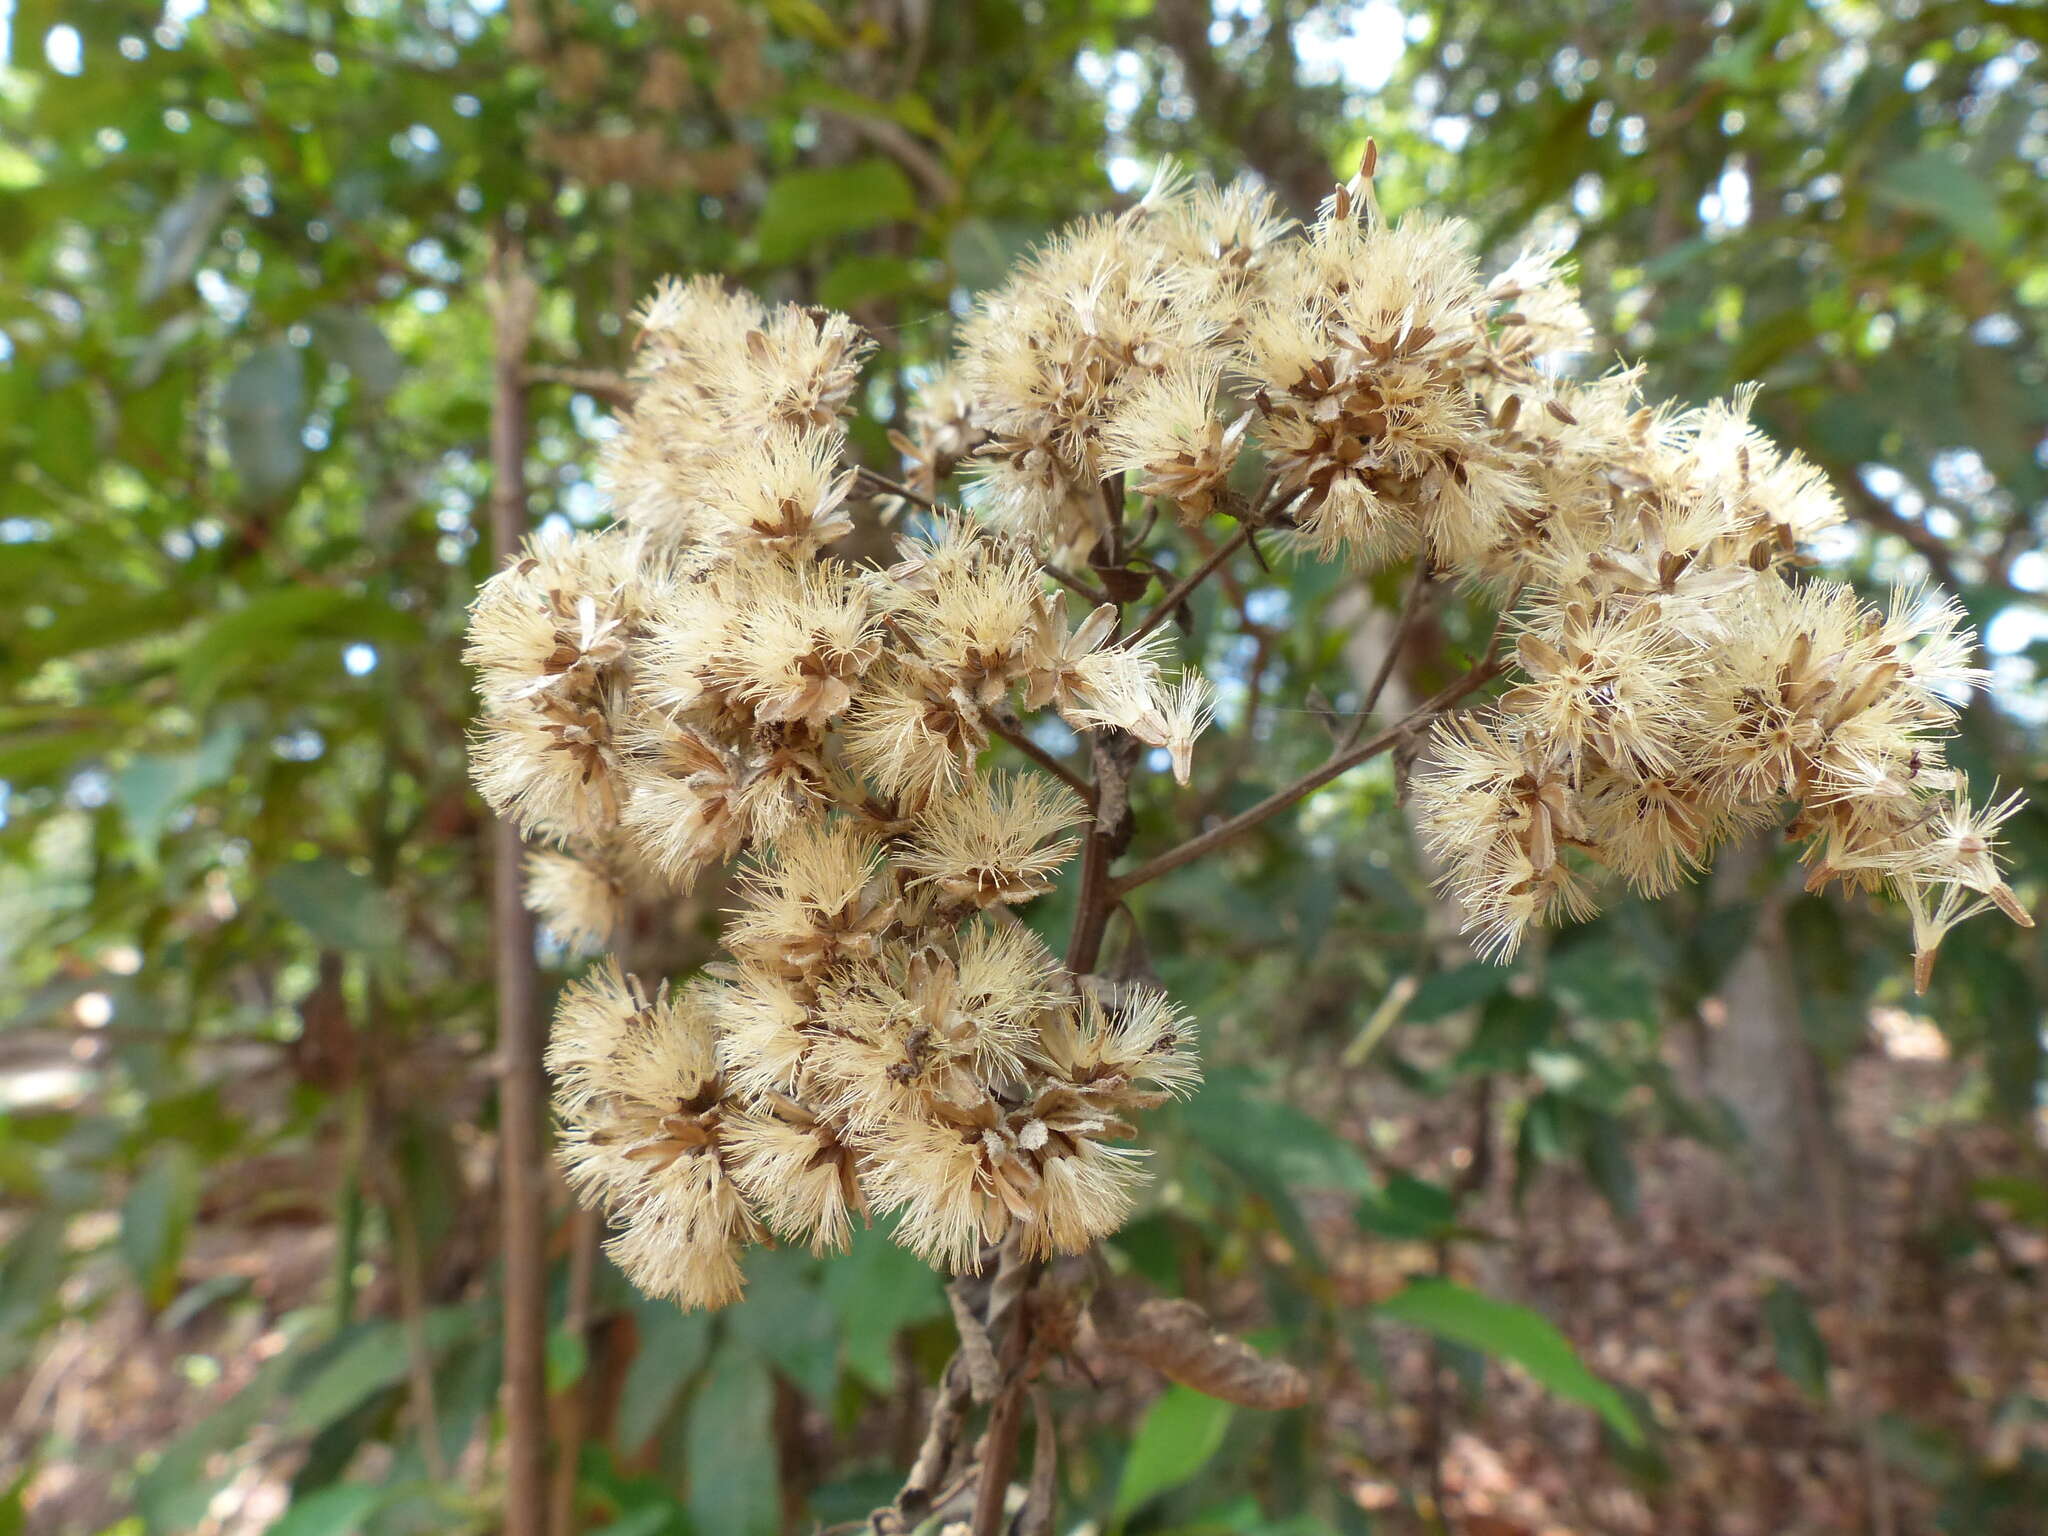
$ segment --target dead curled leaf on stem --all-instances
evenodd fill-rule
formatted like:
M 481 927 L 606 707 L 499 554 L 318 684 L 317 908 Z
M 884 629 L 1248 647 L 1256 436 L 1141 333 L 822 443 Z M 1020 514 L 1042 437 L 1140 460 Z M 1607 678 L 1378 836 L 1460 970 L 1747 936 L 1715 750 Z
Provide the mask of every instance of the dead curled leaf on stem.
M 1307 1375 L 1292 1363 L 1262 1355 L 1243 1340 L 1218 1330 L 1201 1305 L 1184 1298 L 1153 1298 L 1129 1307 L 1117 1304 L 1107 1291 L 1099 1294 L 1092 1313 L 1095 1338 L 1106 1349 L 1152 1368 L 1175 1382 L 1218 1399 L 1253 1408 L 1280 1409 L 1302 1406 L 1310 1395 Z

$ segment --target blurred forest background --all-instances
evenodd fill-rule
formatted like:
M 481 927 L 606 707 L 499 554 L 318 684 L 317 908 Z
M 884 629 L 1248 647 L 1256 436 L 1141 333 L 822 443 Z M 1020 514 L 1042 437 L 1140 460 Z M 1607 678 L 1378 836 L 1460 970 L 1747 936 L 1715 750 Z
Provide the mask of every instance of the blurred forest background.
M 589 466 L 622 390 L 632 308 L 660 275 L 703 271 L 849 310 L 880 338 L 870 406 L 887 420 L 975 292 L 1052 225 L 1139 191 L 1160 159 L 1261 176 L 1306 212 L 1376 135 L 1384 201 L 1464 214 L 1498 256 L 1534 234 L 1570 244 L 1603 335 L 1649 365 L 1652 392 L 1702 400 L 1758 379 L 1760 420 L 1834 473 L 1852 519 L 1816 556 L 1873 588 L 1924 576 L 1959 594 L 1985 632 L 1995 687 L 1968 710 L 1957 762 L 2041 797 L 2048 754 L 2048 11 L 1981 0 L 1364 0 L 350 0 L 346 5 L 16 1 L 0 7 L 0 1399 L 0 1532 L 324 1535 L 498 1530 L 503 1438 L 488 826 L 465 779 L 464 607 L 490 566 L 491 252 L 519 247 L 545 298 L 521 360 L 531 524 L 602 520 Z M 2048 1501 L 2048 1171 L 2042 1110 L 2048 959 L 2037 932 L 1981 922 L 1950 938 L 1928 997 L 1913 998 L 1898 914 L 1811 896 L 1770 844 L 1656 908 L 1626 902 L 1499 969 L 1474 965 L 1427 890 L 1385 765 L 1372 765 L 1224 858 L 1153 887 L 1138 910 L 1150 962 L 1202 1024 L 1209 1085 L 1156 1129 L 1158 1180 L 1111 1258 L 1310 1370 L 1311 1406 L 1261 1415 L 1119 1368 L 1060 1390 L 1068 1520 L 1133 1534 L 2038 1532 Z M 875 1232 L 838 1262 L 765 1254 L 742 1307 L 712 1318 L 638 1300 L 555 1189 L 546 1240 L 553 1533 L 748 1536 L 858 1519 L 893 1492 L 953 1333 L 941 1284 Z M 1226 692 L 1202 785 L 1211 811 L 1249 802 L 1317 757 L 1322 703 L 1354 696 L 1381 656 L 1400 595 L 1284 564 L 1203 597 L 1188 646 Z M 1452 603 L 1405 647 L 1395 678 L 1409 689 L 1485 633 Z M 2010 825 L 2022 897 L 2048 918 L 2048 816 L 2037 804 Z M 661 938 L 678 971 L 702 958 L 716 895 Z M 541 935 L 544 992 L 574 969 Z

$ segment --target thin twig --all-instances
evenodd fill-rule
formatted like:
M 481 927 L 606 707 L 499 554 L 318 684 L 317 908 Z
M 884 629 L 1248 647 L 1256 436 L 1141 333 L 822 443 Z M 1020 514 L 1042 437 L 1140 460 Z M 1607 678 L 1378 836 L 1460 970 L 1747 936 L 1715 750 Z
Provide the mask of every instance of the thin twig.
M 1355 720 L 1339 744 L 1339 751 L 1355 745 L 1365 731 L 1374 710 L 1389 681 L 1422 610 L 1424 596 L 1433 573 L 1430 558 L 1426 550 L 1418 554 L 1415 572 L 1394 631 L 1388 642 L 1378 667 L 1361 700 Z
M 1094 786 L 1025 734 L 1019 721 L 1002 716 L 990 715 L 985 717 L 991 730 L 1042 768 L 1062 780 L 1080 796 L 1084 804 L 1093 804 L 1095 790 Z
M 628 376 L 612 370 L 545 366 L 533 366 L 524 370 L 523 379 L 528 384 L 556 384 L 604 400 L 616 406 L 631 406 L 637 398 L 638 389 Z
M 1042 569 L 1057 581 L 1099 606 L 1111 601 L 1109 594 L 1101 587 L 1081 576 L 1062 567 L 1049 562 L 1043 562 Z
M 542 1030 L 537 1008 L 532 922 L 522 900 L 522 843 L 517 827 L 501 818 L 492 827 L 491 928 L 495 944 L 499 1083 L 501 1234 L 504 1277 L 503 1357 L 506 1446 L 503 1529 L 507 1536 L 547 1536 L 545 1343 L 546 1337 L 545 1173 L 543 1140 Z M 513 556 L 525 531 L 527 419 L 524 367 L 539 295 L 515 238 L 500 236 L 493 246 L 491 296 L 494 332 L 493 403 L 490 426 L 492 546 L 500 564 Z
M 1032 1469 L 1025 1505 L 1016 1522 L 1016 1536 L 1051 1536 L 1056 1511 L 1058 1446 L 1056 1430 L 1048 1393 L 1042 1383 L 1034 1383 L 1029 1392 L 1033 1411 L 1035 1440 Z
M 865 466 L 858 466 L 857 477 L 885 494 L 895 496 L 910 502 L 926 510 L 934 510 L 937 506 L 935 500 L 910 486 Z
M 1174 613 L 1194 590 L 1251 539 L 1252 525 L 1247 522 L 1240 524 L 1231 537 L 1218 547 L 1189 575 L 1173 587 L 1153 610 L 1129 635 L 1123 643 L 1126 647 L 1135 646 Z
M 824 112 L 840 120 L 896 161 L 923 185 L 932 202 L 941 207 L 951 206 L 960 200 L 960 186 L 935 152 L 895 120 L 848 110 L 830 104 L 821 106 Z
M 568 1536 L 577 1529 L 577 1493 L 580 1483 L 580 1460 L 589 1409 L 590 1373 L 586 1370 L 562 1395 L 551 1491 L 550 1529 L 557 1536 Z M 563 1328 L 568 1336 L 588 1342 L 600 1224 L 596 1211 L 579 1207 L 570 1216 L 570 1268 Z
M 1015 1465 L 1029 1386 L 1032 1312 L 1029 1292 L 1040 1265 L 1025 1258 L 1014 1234 L 1004 1244 L 1001 1264 L 991 1289 L 991 1312 L 1005 1291 L 1015 1289 L 998 1360 L 1005 1378 L 991 1411 L 983 1440 L 979 1483 L 973 1507 L 971 1536 L 997 1536 L 1003 1529 L 1008 1490 Z
M 1324 764 L 1250 808 L 1108 882 L 1107 893 L 1111 902 L 1121 899 L 1131 891 L 1197 859 L 1283 811 L 1356 766 L 1388 750 L 1433 715 L 1453 705 L 1500 674 L 1504 665 L 1491 654 L 1398 722 L 1365 741 L 1333 754 Z

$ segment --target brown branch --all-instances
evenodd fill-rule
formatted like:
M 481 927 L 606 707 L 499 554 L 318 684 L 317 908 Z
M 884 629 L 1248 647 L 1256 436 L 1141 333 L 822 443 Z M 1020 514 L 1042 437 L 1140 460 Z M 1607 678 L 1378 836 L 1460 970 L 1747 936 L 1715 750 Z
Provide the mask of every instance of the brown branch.
M 1133 890 L 1191 862 L 1280 813 L 1352 768 L 1390 749 L 1428 719 L 1485 685 L 1505 669 L 1497 655 L 1490 655 L 1395 724 L 1359 744 L 1335 752 L 1324 764 L 1243 812 L 1108 882 L 1107 895 L 1112 904 Z
M 1098 606 L 1113 601 L 1106 590 L 1083 577 L 1051 562 L 1044 562 L 1041 567 L 1047 575 Z
M 1241 523 L 1231 537 L 1218 547 L 1193 571 L 1173 587 L 1153 610 L 1130 634 L 1123 643 L 1127 647 L 1136 645 L 1174 614 L 1195 589 L 1250 540 L 1253 530 L 1252 524 L 1248 521 Z
M 576 1496 L 580 1482 L 580 1459 L 590 1406 L 591 1372 L 587 1370 L 562 1393 L 549 1510 L 550 1530 L 557 1536 L 567 1536 L 578 1529 Z M 563 1331 L 572 1337 L 588 1343 L 600 1224 L 596 1213 L 588 1208 L 577 1208 L 569 1218 L 570 1270 Z
M 1959 595 L 1969 587 L 1955 563 L 1954 554 L 1949 545 L 1924 524 L 1908 518 L 1864 486 L 1859 476 L 1836 475 L 1836 484 L 1846 492 L 1855 516 L 1875 530 L 1897 536 L 1926 561 L 1933 575 L 1952 593 Z
M 1355 745 L 1365 731 L 1374 710 L 1389 681 L 1424 606 L 1423 598 L 1433 574 L 1431 558 L 1426 550 L 1418 553 L 1416 569 L 1395 629 L 1388 641 L 1384 655 L 1360 702 L 1357 715 L 1349 730 L 1340 740 L 1338 750 L 1345 750 Z
M 998 1362 L 1004 1374 L 1002 1386 L 989 1416 L 980 1459 L 980 1478 L 973 1507 L 971 1536 L 996 1536 L 1004 1529 L 1007 1494 L 1016 1463 L 1032 1371 L 1032 1289 L 1041 1265 L 1024 1258 L 1015 1231 L 1002 1247 L 1002 1259 L 990 1292 L 991 1326 L 1006 1295 L 1011 1296 Z
M 985 717 L 991 730 L 1043 769 L 1059 778 L 1080 796 L 1084 804 L 1092 805 L 1096 787 L 1025 735 L 1020 722 L 1010 718 L 990 715 Z
M 537 1010 L 532 922 L 521 897 L 521 836 L 511 821 L 500 819 L 492 828 L 491 926 L 495 944 L 498 1041 L 499 1146 L 504 1304 L 503 1359 L 506 1448 L 503 1530 L 506 1536 L 547 1536 L 545 1347 L 546 1335 L 545 1171 L 543 1141 L 542 1029 Z M 493 401 L 490 429 L 492 476 L 490 508 L 493 552 L 501 564 L 515 554 L 526 527 L 527 409 L 524 365 L 539 295 L 516 239 L 501 235 L 493 245 L 490 293 L 494 332 Z
M 628 376 L 611 370 L 542 366 L 524 369 L 523 378 L 527 384 L 545 383 L 561 385 L 620 407 L 630 407 L 637 398 L 638 388 Z
M 1084 846 L 1075 919 L 1066 958 L 1066 968 L 1076 976 L 1090 974 L 1097 964 L 1108 919 L 1118 900 L 1110 872 L 1113 861 L 1122 853 L 1130 835 L 1129 779 L 1135 760 L 1137 742 L 1128 733 L 1111 727 L 1089 732 L 1089 744 L 1094 765 L 1093 818 Z
M 926 510 L 936 510 L 936 500 L 907 485 L 866 466 L 858 466 L 857 476 L 881 492 L 904 499 Z
M 959 183 L 934 152 L 907 129 L 892 119 L 873 116 L 828 105 L 821 110 L 843 121 L 857 133 L 895 160 L 922 184 L 933 202 L 943 207 L 957 204 L 962 196 Z
M 1051 1536 L 1056 1506 L 1058 1459 L 1057 1433 L 1048 1394 L 1043 1384 L 1034 1384 L 1029 1391 L 1033 1411 L 1035 1440 L 1032 1471 L 1025 1504 L 1017 1519 L 1015 1536 Z

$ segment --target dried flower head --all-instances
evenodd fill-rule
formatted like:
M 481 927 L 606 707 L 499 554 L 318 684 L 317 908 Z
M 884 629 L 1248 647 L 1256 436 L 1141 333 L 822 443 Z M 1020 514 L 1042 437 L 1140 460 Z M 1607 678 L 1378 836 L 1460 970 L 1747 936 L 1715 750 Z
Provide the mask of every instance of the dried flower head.
M 1143 551 L 1154 526 L 1215 554 L 1190 585 L 1259 530 L 1277 529 L 1310 554 L 1369 567 L 1397 558 L 1501 601 L 1514 679 L 1493 703 L 1435 721 L 1412 790 L 1419 826 L 1484 955 L 1510 956 L 1533 926 L 1588 916 L 1604 872 L 1654 895 L 1703 869 L 1728 838 L 1777 822 L 1801 845 L 1811 886 L 1893 891 L 1911 918 L 1919 985 L 1946 930 L 1985 907 L 2029 924 L 1998 849 L 2017 796 L 1976 807 L 1941 745 L 1978 670 L 1960 609 L 1910 588 L 1879 611 L 1844 585 L 1802 579 L 1802 543 L 1842 514 L 1822 476 L 1755 429 L 1750 394 L 1692 411 L 1644 405 L 1636 371 L 1574 377 L 1589 326 L 1557 254 L 1527 252 L 1486 280 L 1456 222 L 1381 214 L 1368 161 L 1299 231 L 1252 182 L 1219 188 L 1164 174 L 1129 211 L 1063 231 L 982 301 L 894 437 L 908 483 L 883 509 L 916 523 L 892 564 L 854 556 L 859 485 L 845 424 L 869 342 L 846 316 L 737 295 L 706 279 L 664 284 L 639 314 L 638 397 L 604 457 L 618 528 L 532 544 L 478 594 L 468 642 L 483 704 L 473 768 L 490 805 L 551 846 L 529 860 L 528 900 L 565 944 L 597 948 L 623 931 L 637 903 L 669 901 L 737 858 L 722 960 L 681 990 L 648 989 L 607 961 L 564 991 L 550 1052 L 572 1184 L 616 1222 L 611 1251 L 636 1283 L 696 1306 L 737 1296 L 741 1248 L 770 1234 L 830 1250 L 876 1214 L 932 1262 L 969 1269 L 998 1241 L 1032 1256 L 1082 1249 L 1125 1220 L 1143 1176 L 1139 1118 L 1198 1079 L 1190 1024 L 1161 992 L 1091 975 L 1118 880 L 1106 865 L 1130 830 L 1129 775 L 1151 747 L 1185 784 L 1216 690 L 1179 661 L 1165 608 L 1129 625 L 1132 598 L 1169 567 Z M 1081 843 L 1089 830 L 1076 943 L 1064 965 L 1012 911 L 1049 891 Z M 1092 785 L 1063 763 L 1044 710 L 1091 738 Z M 1001 737 L 1036 762 L 1011 774 L 984 761 Z M 941 504 L 956 472 L 976 519 Z M 1421 739 L 1426 709 L 1384 739 Z

